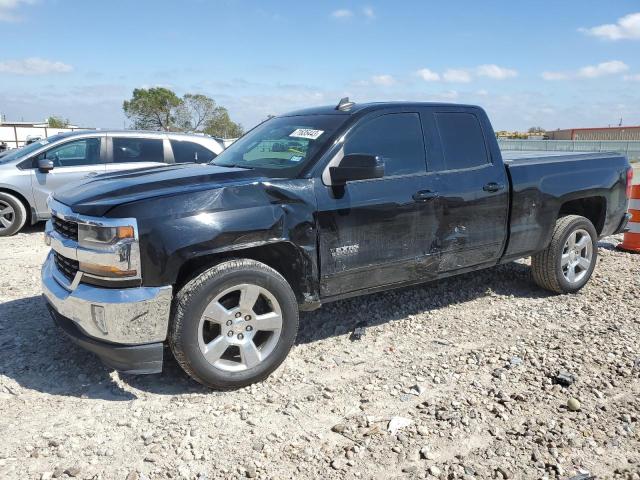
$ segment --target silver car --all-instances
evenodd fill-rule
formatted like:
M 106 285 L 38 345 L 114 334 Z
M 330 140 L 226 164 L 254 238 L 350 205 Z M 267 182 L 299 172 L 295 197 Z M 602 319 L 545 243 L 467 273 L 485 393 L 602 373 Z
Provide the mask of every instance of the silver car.
M 0 158 L 0 237 L 15 234 L 28 222 L 32 224 L 50 218 L 46 203 L 51 192 L 68 183 L 84 179 L 101 173 L 179 163 L 206 163 L 214 159 L 224 148 L 217 140 L 206 136 L 158 132 L 116 131 L 76 131 L 52 136 L 35 142 L 10 152 Z

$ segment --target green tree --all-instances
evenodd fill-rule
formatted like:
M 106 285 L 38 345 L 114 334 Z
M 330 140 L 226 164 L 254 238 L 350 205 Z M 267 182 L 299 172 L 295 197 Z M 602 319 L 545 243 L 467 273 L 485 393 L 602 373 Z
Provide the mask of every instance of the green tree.
M 48 127 L 53 128 L 66 128 L 68 127 L 70 123 L 69 119 L 64 119 L 61 117 L 54 115 L 47 117 L 47 121 Z
M 243 129 L 241 125 L 232 121 L 226 108 L 217 105 L 213 99 L 202 94 L 195 94 L 187 93 L 181 99 L 173 91 L 160 87 L 146 89 L 135 89 L 131 99 L 123 103 L 124 114 L 133 122 L 133 128 L 145 130 L 156 130 L 202 132 L 215 136 L 233 138 L 242 135 Z
M 179 109 L 179 124 L 184 130 L 191 131 L 202 131 L 208 121 L 214 117 L 217 107 L 214 100 L 202 94 L 190 94 L 188 93 L 183 96 L 181 105 Z
M 124 113 L 133 123 L 134 128 L 145 130 L 163 130 L 167 131 L 179 129 L 176 124 L 183 101 L 172 91 L 166 88 L 160 87 L 145 89 L 134 89 L 132 98 L 128 101 L 124 101 L 123 106 Z
M 215 110 L 214 116 L 206 122 L 203 132 L 212 136 L 226 138 L 236 138 L 241 136 L 244 132 L 242 125 L 232 121 L 226 108 L 218 106 Z

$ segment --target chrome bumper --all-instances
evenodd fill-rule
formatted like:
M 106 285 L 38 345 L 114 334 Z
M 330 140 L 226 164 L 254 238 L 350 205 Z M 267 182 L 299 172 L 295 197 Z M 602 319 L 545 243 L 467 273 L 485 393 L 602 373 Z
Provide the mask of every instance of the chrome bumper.
M 53 258 L 53 252 L 50 252 L 42 268 L 41 274 L 44 297 L 58 313 L 74 322 L 84 333 L 95 339 L 119 344 L 132 345 L 164 341 L 167 335 L 172 297 L 172 286 L 154 287 L 144 287 L 113 289 L 96 287 L 79 282 L 72 290 L 63 280 L 64 276 L 58 271 Z

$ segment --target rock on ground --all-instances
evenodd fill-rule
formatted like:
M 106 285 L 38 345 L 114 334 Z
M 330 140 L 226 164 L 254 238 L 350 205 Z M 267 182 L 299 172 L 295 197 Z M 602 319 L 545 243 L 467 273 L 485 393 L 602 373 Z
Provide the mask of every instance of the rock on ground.
M 47 252 L 40 225 L 11 238 L 0 238 L 0 354 L 0 479 L 72 478 L 93 479 L 171 479 L 258 478 L 392 479 L 396 478 L 525 479 L 567 478 L 587 474 L 600 478 L 640 479 L 640 257 L 612 249 L 621 237 L 602 239 L 594 278 L 580 294 L 556 296 L 533 285 L 527 262 L 509 264 L 431 284 L 333 303 L 315 312 L 302 314 L 299 341 L 281 368 L 265 382 L 233 392 L 211 392 L 190 380 L 167 353 L 164 373 L 154 376 L 122 376 L 103 367 L 93 356 L 74 346 L 53 326 L 40 295 L 39 268 Z M 387 428 L 393 416 L 412 420 L 391 434 Z M 350 341 L 352 329 L 366 324 L 366 335 Z M 567 407 L 571 398 L 579 404 L 577 411 Z

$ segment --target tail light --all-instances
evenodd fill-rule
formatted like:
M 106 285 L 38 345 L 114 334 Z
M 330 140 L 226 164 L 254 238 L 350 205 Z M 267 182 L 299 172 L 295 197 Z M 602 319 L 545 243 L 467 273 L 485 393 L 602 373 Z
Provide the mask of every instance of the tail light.
M 631 198 L 632 188 L 633 172 L 633 168 L 631 167 L 630 166 L 627 172 L 627 173 L 626 194 L 627 198 Z

